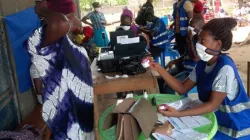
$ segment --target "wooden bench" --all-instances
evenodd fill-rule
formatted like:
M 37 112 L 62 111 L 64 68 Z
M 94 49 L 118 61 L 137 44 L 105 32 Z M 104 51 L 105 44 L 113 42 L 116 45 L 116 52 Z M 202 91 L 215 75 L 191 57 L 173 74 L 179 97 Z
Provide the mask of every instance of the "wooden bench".
M 39 106 L 36 106 L 34 110 L 24 119 L 18 127 L 17 129 L 19 130 L 23 128 L 23 126 L 28 125 L 34 126 L 34 127 L 42 132 L 43 136 L 43 140 L 50 140 L 51 133 L 49 129 L 47 128 L 46 124 L 43 120 L 42 115 L 42 105 L 37 105 Z

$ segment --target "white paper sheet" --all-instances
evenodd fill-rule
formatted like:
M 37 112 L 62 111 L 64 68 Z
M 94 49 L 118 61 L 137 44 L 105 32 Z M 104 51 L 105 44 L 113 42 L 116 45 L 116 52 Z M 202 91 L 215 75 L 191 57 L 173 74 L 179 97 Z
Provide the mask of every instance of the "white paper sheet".
M 174 117 L 169 117 L 168 120 L 174 127 L 176 129 L 188 129 L 189 127 L 185 124 L 178 118 Z
M 203 116 L 191 116 L 202 126 L 207 125 L 213 122 L 210 121 L 210 120 Z
M 169 136 L 164 135 L 157 133 L 152 133 L 152 134 L 156 139 L 157 140 L 206 140 L 208 136 L 207 134 L 200 133 L 196 131 L 191 129 L 187 129 L 179 130 L 173 129 L 172 134 Z
M 130 44 L 139 43 L 139 37 L 135 37 L 133 38 L 123 38 L 120 40 L 120 44 Z
M 167 118 L 163 115 L 161 113 L 157 113 L 158 121 L 162 123 L 163 125 L 167 120 Z
M 173 117 L 165 117 L 174 127 L 175 129 L 179 130 L 186 129 L 190 129 L 199 127 L 212 123 L 210 120 L 202 116 L 188 116 L 184 117 L 179 117 L 181 118 Z M 183 98 L 185 99 L 180 100 L 170 103 L 166 103 L 167 105 L 176 109 L 177 110 L 184 110 L 189 108 L 193 108 L 198 106 L 203 103 L 202 102 L 198 100 L 192 100 L 188 98 Z M 159 118 L 161 119 L 160 121 L 164 120 L 163 118 Z
M 128 35 L 124 35 L 126 36 L 117 36 L 117 44 L 121 44 L 121 40 L 126 39 L 128 39 Z
M 197 122 L 194 118 L 190 116 L 185 116 L 187 117 L 180 117 L 180 120 L 190 128 L 194 128 L 202 126 L 201 125 L 201 124 Z
M 186 134 L 191 137 L 197 140 L 197 139 L 200 140 L 206 139 L 208 136 L 208 134 L 198 132 L 192 129 L 186 129 L 182 130 L 176 130 L 184 134 Z
M 153 133 L 151 134 L 155 137 L 153 138 L 156 138 L 156 140 L 176 140 L 168 136 L 163 135 L 158 133 Z

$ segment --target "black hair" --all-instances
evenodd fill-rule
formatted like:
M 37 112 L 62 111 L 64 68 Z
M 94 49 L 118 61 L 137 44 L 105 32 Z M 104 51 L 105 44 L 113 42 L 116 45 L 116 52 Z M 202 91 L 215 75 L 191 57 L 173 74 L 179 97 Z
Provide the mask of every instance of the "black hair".
M 211 20 L 206 24 L 203 26 L 202 30 L 207 31 L 208 31 L 213 35 L 215 40 L 221 40 L 222 44 L 222 51 L 226 51 L 230 49 L 231 48 L 233 35 L 231 31 L 237 24 L 237 21 L 233 18 L 216 18 Z
M 139 11 L 137 16 L 135 20 L 135 22 L 139 25 L 146 25 L 146 20 L 147 22 L 148 17 L 152 17 L 154 15 L 153 12 L 154 14 L 152 7 L 149 7 L 145 8 L 147 7 L 142 7 Z
M 132 18 L 128 16 L 124 15 L 122 15 L 120 19 L 122 27 L 123 26 L 130 26 L 132 21 Z

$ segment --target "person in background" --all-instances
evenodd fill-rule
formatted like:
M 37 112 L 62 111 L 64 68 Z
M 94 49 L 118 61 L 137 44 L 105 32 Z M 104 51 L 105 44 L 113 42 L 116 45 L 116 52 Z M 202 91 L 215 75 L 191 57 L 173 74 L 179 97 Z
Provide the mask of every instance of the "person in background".
M 94 9 L 95 10 L 89 13 L 85 16 L 82 18 L 82 22 L 91 26 L 94 30 L 94 34 L 93 43 L 94 43 L 99 47 L 107 47 L 109 43 L 109 40 L 106 31 L 105 26 L 107 23 L 107 22 L 104 15 L 100 10 L 101 6 L 99 2 L 94 2 L 92 5 Z M 86 20 L 90 19 L 91 23 Z
M 223 18 L 227 16 L 226 13 L 222 7 L 221 8 L 220 6 L 219 11 L 217 15 L 218 18 Z
M 44 87 L 42 90 L 42 98 L 43 102 L 42 115 L 43 119 L 52 133 L 51 139 L 58 140 L 64 140 L 68 139 L 75 140 L 91 140 L 95 139 L 93 129 L 94 121 L 92 76 L 87 54 L 85 49 L 74 44 L 68 37 L 68 33 L 73 32 L 77 29 L 79 31 L 78 20 L 73 20 L 77 17 L 74 16 L 76 9 L 74 2 L 71 0 L 50 0 L 46 1 L 44 0 L 34 7 L 37 14 L 43 17 L 46 21 L 44 25 L 34 31 L 33 35 L 30 36 L 27 41 L 27 50 L 31 57 L 31 61 L 38 71 Z
M 154 13 L 154 8 L 153 3 L 152 5 L 153 0 L 147 0 L 146 3 L 143 4 L 142 8 L 148 9 L 147 8 L 153 9 L 152 10 L 153 15 Z
M 210 20 L 207 24 L 205 24 L 199 34 L 197 46 L 196 47 L 197 52 L 201 60 L 197 64 L 195 69 L 191 73 L 189 77 L 183 82 L 179 81 L 173 77 L 158 64 L 152 61 L 150 64 L 151 69 L 156 70 L 163 78 L 169 86 L 181 94 L 185 94 L 186 93 L 195 86 L 197 86 L 199 98 L 203 103 L 197 107 L 181 111 L 178 111 L 168 106 L 165 111 L 159 110 L 163 115 L 170 117 L 179 117 L 200 115 L 215 111 L 218 124 L 218 130 L 216 134 L 213 138 L 215 140 L 246 140 L 250 139 L 250 134 L 248 130 L 250 129 L 250 117 L 249 119 L 250 111 L 250 102 L 235 64 L 231 58 L 227 55 L 222 53 L 222 51 L 227 51 L 231 48 L 232 44 L 233 35 L 231 31 L 237 24 L 236 20 L 232 18 L 218 18 Z
M 93 29 L 89 26 L 86 26 L 82 28 L 82 33 L 78 34 L 76 34 L 75 40 L 76 44 L 80 46 L 85 48 L 87 52 L 91 63 L 92 63 L 95 57 L 97 57 L 97 54 L 95 50 L 95 45 L 92 44 L 92 39 L 94 35 L 94 33 Z
M 171 26 L 170 24 L 170 29 L 174 29 L 175 33 L 176 48 L 181 56 L 185 53 L 185 50 L 187 46 L 186 39 L 188 27 L 189 20 L 193 17 L 193 6 L 191 2 L 187 0 L 178 0 L 175 4 L 174 2 L 173 10 L 174 8 L 173 13 L 174 21 Z
M 221 3 L 220 0 L 215 0 L 214 3 L 215 9 L 214 13 L 217 14 L 219 11 L 219 7 L 221 7 Z
M 121 24 L 120 25 L 116 30 L 116 31 L 123 30 L 132 30 L 134 32 L 134 36 L 137 36 L 138 34 L 138 27 L 134 24 L 133 23 L 133 14 L 131 10 L 130 10 L 126 7 L 124 7 L 120 19 Z
M 32 64 L 30 68 L 30 73 L 32 80 L 33 85 L 37 99 L 37 100 L 39 104 L 43 104 L 42 101 L 42 94 L 43 84 L 41 79 L 40 76 L 39 72 L 36 67 Z
M 204 12 L 202 13 L 206 14 L 208 7 L 207 0 L 203 0 L 203 3 L 202 1 Z
M 198 34 L 200 30 L 201 30 L 205 23 L 203 18 L 201 17 L 195 17 L 190 20 L 190 21 L 187 39 L 188 47 L 184 55 L 179 58 L 175 60 L 170 61 L 166 67 L 166 71 L 167 69 L 169 74 L 170 74 L 177 79 L 181 81 L 184 81 L 190 74 L 195 67 L 198 61 L 200 60 L 195 49 L 195 44 L 197 43 L 198 39 Z M 162 93 L 175 94 L 175 91 L 166 84 L 162 78 L 158 80 L 158 81 L 161 92 Z
M 145 34 L 149 35 L 150 41 L 150 45 L 149 50 L 154 58 L 160 55 L 160 53 L 164 51 L 165 49 L 166 44 L 169 42 L 169 32 L 166 28 L 166 26 L 162 19 L 155 16 L 154 16 L 152 12 L 146 10 L 144 14 L 145 16 L 144 18 L 147 24 L 146 26 L 141 26 L 139 27 L 141 32 L 145 33 Z
M 194 6 L 193 11 L 193 17 L 203 17 L 204 13 L 203 5 L 201 1 L 197 0 L 193 0 L 193 6 L 194 4 L 193 8 Z

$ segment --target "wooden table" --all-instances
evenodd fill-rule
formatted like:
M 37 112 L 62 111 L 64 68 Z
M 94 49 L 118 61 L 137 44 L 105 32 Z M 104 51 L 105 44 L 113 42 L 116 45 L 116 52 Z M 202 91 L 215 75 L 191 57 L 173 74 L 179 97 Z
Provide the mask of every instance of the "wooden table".
M 122 78 L 114 79 L 110 80 L 105 78 L 105 75 L 113 76 L 117 75 L 121 75 L 121 73 L 110 73 L 106 74 L 99 72 L 98 73 L 98 68 L 96 64 L 96 58 L 92 63 L 91 67 L 93 80 L 94 96 L 94 109 L 95 123 L 95 127 L 96 139 L 100 140 L 100 137 L 98 131 L 98 123 L 100 114 L 99 113 L 99 108 L 98 95 L 111 94 L 119 92 L 131 91 L 140 90 L 146 90 L 148 94 L 153 93 L 159 93 L 159 90 L 157 80 L 152 74 L 149 68 L 146 72 L 146 73 L 133 76 L 129 76 L 129 78 Z

